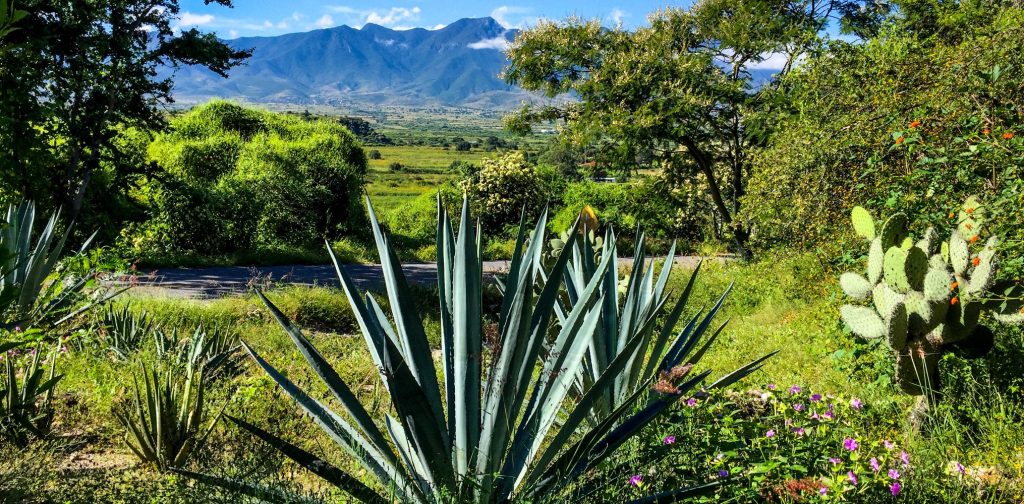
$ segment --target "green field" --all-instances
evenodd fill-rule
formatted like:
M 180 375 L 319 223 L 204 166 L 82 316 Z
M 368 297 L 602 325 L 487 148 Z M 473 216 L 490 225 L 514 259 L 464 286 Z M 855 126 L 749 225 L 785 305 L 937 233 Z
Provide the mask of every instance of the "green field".
M 384 214 L 421 195 L 434 189 L 446 181 L 457 176 L 450 172 L 449 168 L 453 162 L 462 161 L 477 164 L 487 157 L 496 154 L 478 150 L 463 152 L 438 147 L 418 146 L 383 146 L 381 147 L 366 147 L 367 152 L 375 149 L 381 151 L 382 159 L 369 161 L 369 168 L 366 191 L 378 212 Z M 393 162 L 401 163 L 404 168 L 398 172 L 391 172 L 388 167 Z

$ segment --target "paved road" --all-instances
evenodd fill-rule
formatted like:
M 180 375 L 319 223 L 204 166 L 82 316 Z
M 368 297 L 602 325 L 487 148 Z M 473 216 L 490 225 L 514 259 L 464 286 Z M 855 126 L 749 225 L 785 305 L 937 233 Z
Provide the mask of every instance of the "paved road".
M 333 265 L 286 265 L 285 266 L 180 268 L 169 268 L 142 272 L 140 276 L 111 282 L 116 285 L 132 285 L 134 292 L 146 294 L 193 298 L 207 298 L 248 292 L 251 288 L 283 284 L 306 285 L 339 286 Z M 348 273 L 359 286 L 364 289 L 382 285 L 383 279 L 380 266 L 375 264 L 354 264 L 345 266 Z M 432 263 L 407 263 L 402 265 L 406 276 L 410 282 L 426 285 L 436 284 L 436 265 Z M 509 261 L 486 261 L 483 268 L 485 276 L 491 277 L 508 269 Z M 682 256 L 675 259 L 676 264 L 685 268 L 693 268 L 702 258 L 698 256 Z M 620 267 L 632 267 L 632 258 L 620 258 Z M 727 258 L 717 257 L 711 259 L 722 261 Z

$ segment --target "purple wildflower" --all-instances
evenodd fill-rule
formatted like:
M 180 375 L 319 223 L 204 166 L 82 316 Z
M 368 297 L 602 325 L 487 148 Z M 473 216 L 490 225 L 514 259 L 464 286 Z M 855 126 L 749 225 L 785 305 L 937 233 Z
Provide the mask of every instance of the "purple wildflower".
M 901 476 L 897 469 L 889 469 L 888 474 L 889 478 L 896 480 L 898 480 Z
M 861 400 L 857 398 L 853 398 L 852 400 L 851 398 L 850 404 L 851 408 L 855 410 L 860 410 L 863 406 L 863 404 Z
M 815 402 L 817 402 L 821 400 L 822 398 L 823 397 L 819 394 L 814 394 L 810 396 L 810 401 Z
M 668 436 L 667 436 L 663 439 L 663 443 L 666 445 L 670 445 L 675 443 L 676 441 L 676 437 L 671 435 Z
M 872 457 L 869 462 L 870 466 L 875 473 L 879 472 L 880 468 L 878 461 L 875 457 Z
M 773 430 L 768 430 L 765 435 L 766 438 L 770 438 L 774 437 L 775 433 L 775 431 Z
M 793 409 L 796 411 L 802 411 L 806 408 L 805 407 L 802 403 L 794 403 L 793 405 Z
M 770 390 L 776 390 L 776 388 L 777 388 L 775 383 L 769 383 L 766 387 Z
M 849 438 L 844 438 L 844 448 L 849 451 L 856 451 L 859 445 L 855 439 Z
M 882 445 L 888 450 L 889 450 L 893 449 L 894 445 L 893 443 L 892 443 L 888 440 L 883 440 Z
M 854 472 L 850 470 L 847 474 L 849 480 L 852 485 L 855 486 L 858 484 L 858 480 Z
M 823 496 L 826 496 L 828 492 L 828 488 L 826 487 L 821 487 L 819 490 L 819 494 Z
M 697 405 L 697 401 L 696 399 L 691 397 L 686 401 L 686 405 L 689 407 L 694 407 Z
M 830 457 L 829 460 L 830 463 L 834 465 L 838 465 L 838 464 L 842 463 L 842 459 L 834 457 Z
M 908 466 L 910 465 L 910 461 L 909 454 L 905 451 L 901 451 L 901 460 L 904 466 Z
M 634 475 L 629 479 L 629 483 L 631 486 L 638 487 L 642 481 L 642 476 L 640 475 Z
M 956 461 L 954 464 L 955 469 L 961 474 L 965 474 L 965 468 L 960 462 Z
M 805 435 L 805 429 L 801 427 L 802 428 L 797 428 L 793 429 L 793 432 L 796 436 L 801 437 Z
M 789 388 L 789 392 L 792 394 L 796 394 L 800 392 L 802 390 L 800 386 L 794 385 Z
M 726 470 L 723 469 L 718 472 L 719 477 L 724 478 L 728 477 L 731 474 Z
M 890 486 L 890 490 L 892 495 L 895 496 L 899 494 L 901 490 L 901 486 L 899 482 L 897 481 Z

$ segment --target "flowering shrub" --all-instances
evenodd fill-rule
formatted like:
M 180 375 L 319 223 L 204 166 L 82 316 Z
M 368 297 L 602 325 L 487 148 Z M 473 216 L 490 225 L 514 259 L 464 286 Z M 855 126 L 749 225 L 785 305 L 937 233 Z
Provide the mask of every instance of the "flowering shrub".
M 906 491 L 906 476 L 914 471 L 911 453 L 898 441 L 895 431 L 880 437 L 878 426 L 890 424 L 882 419 L 891 413 L 883 405 L 878 412 L 857 397 L 846 398 L 805 390 L 802 386 L 780 387 L 770 383 L 764 390 L 704 394 L 680 400 L 680 415 L 659 426 L 658 437 L 662 451 L 661 467 L 628 484 L 635 487 L 639 481 L 653 485 L 655 478 L 689 480 L 722 480 L 726 482 L 710 500 L 733 498 L 740 500 L 818 502 L 858 501 L 871 497 L 890 498 Z

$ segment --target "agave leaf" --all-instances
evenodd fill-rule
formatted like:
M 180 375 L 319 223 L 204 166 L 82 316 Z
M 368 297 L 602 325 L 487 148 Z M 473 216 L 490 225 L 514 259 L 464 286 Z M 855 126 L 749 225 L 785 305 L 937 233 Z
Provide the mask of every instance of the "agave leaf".
M 335 486 L 341 488 L 354 497 L 364 502 L 385 504 L 389 502 L 357 479 L 310 453 L 246 421 L 232 416 L 228 416 L 229 420 L 272 446 L 293 461 Z
M 453 352 L 454 384 L 456 441 L 455 448 L 456 469 L 460 477 L 466 476 L 475 463 L 476 449 L 480 443 L 481 371 L 483 352 L 481 343 L 482 297 L 480 262 L 477 252 L 475 230 L 470 221 L 468 195 L 464 199 L 455 253 L 453 281 Z

